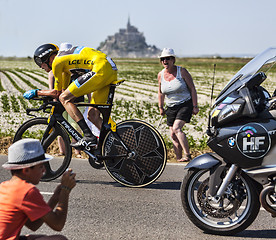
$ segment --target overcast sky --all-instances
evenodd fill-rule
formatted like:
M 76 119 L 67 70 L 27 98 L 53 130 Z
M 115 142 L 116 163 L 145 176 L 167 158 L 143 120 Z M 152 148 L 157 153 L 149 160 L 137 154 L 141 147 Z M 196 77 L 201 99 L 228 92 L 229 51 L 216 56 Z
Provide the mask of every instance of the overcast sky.
M 70 42 L 75 45 L 82 45 L 95 48 L 110 35 L 115 34 L 121 28 L 126 28 L 127 21 L 129 15 L 131 24 L 137 27 L 139 31 L 144 33 L 148 45 L 155 45 L 159 48 L 169 47 L 174 48 L 177 56 L 228 55 L 255 55 L 267 48 L 276 46 L 276 0 L 169 0 L 119 0 L 115 1 L 109 0 L 80 0 L 76 1 L 70 0 L 0 0 L 0 56 L 16 56 L 20 57 L 33 56 L 33 52 L 39 45 L 50 42 L 58 44 L 62 42 Z

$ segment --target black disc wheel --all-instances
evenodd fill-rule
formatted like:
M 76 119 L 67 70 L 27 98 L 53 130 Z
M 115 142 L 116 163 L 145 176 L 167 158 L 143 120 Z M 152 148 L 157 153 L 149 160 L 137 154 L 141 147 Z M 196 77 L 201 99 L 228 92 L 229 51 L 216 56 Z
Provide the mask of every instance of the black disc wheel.
M 55 123 L 53 127 L 48 127 L 48 123 L 46 118 L 37 117 L 29 120 L 22 124 L 16 133 L 13 142 L 15 142 L 23 138 L 32 138 L 40 140 L 44 149 L 45 153 L 52 155 L 54 158 L 49 161 L 45 163 L 46 170 L 42 180 L 46 181 L 50 181 L 60 176 L 68 167 L 70 163 L 72 155 L 72 149 L 70 145 L 70 139 L 67 133 L 63 127 L 59 124 Z M 65 149 L 65 155 L 58 157 L 59 149 L 58 141 L 63 142 Z
M 104 164 L 107 171 L 112 178 L 124 186 L 133 187 L 144 187 L 156 181 L 162 173 L 166 165 L 167 155 L 166 147 L 162 137 L 156 129 L 147 123 L 140 120 L 129 120 L 121 122 L 117 126 L 117 133 L 124 143 L 132 152 L 128 154 L 119 139 L 117 139 L 111 130 L 106 136 L 103 143 L 102 154 L 105 157 Z

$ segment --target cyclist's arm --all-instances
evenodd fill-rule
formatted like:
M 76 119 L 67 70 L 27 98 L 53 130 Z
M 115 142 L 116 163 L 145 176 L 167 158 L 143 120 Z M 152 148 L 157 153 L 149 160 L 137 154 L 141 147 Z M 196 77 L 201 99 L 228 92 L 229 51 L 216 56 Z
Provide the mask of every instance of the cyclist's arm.
M 48 96 L 53 98 L 58 99 L 60 94 L 61 94 L 61 91 L 58 91 L 54 89 L 50 89 L 52 90 L 38 90 L 37 92 L 37 96 Z
M 64 82 L 64 74 L 63 76 L 64 68 L 63 66 L 64 64 L 58 60 L 53 62 L 52 69 L 53 75 L 55 79 L 54 85 L 54 89 L 56 89 L 58 91 L 62 91 Z
M 69 72 L 63 72 L 62 75 L 62 88 L 63 90 L 67 89 L 70 84 L 71 77 L 71 73 Z
M 48 74 L 48 79 L 49 89 L 53 89 L 54 87 L 54 85 L 55 79 L 52 71 L 51 70 Z

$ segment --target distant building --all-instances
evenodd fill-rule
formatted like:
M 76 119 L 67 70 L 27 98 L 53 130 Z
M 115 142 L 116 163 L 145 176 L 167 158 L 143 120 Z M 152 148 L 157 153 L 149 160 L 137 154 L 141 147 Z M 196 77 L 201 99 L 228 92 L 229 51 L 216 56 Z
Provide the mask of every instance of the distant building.
M 119 32 L 112 36 L 108 36 L 106 40 L 100 43 L 98 49 L 106 54 L 111 57 L 132 58 L 148 58 L 157 57 L 161 51 L 155 46 L 147 45 L 144 35 L 138 31 L 138 29 L 130 24 L 130 20 L 128 17 L 127 28 L 125 29 L 119 29 Z

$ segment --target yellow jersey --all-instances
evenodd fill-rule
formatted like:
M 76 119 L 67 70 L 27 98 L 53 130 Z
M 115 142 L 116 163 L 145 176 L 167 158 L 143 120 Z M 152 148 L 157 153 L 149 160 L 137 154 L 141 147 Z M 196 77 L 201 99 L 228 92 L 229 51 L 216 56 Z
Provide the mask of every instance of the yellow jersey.
M 64 51 L 60 51 L 54 59 L 52 64 L 52 68 L 55 79 L 55 90 L 60 91 L 64 90 L 68 88 L 71 93 L 77 97 L 96 91 L 108 85 L 113 81 L 117 79 L 117 68 L 115 63 L 107 55 L 100 51 L 91 48 L 80 46 L 76 46 Z M 71 84 L 71 76 L 73 76 L 73 81 Z

